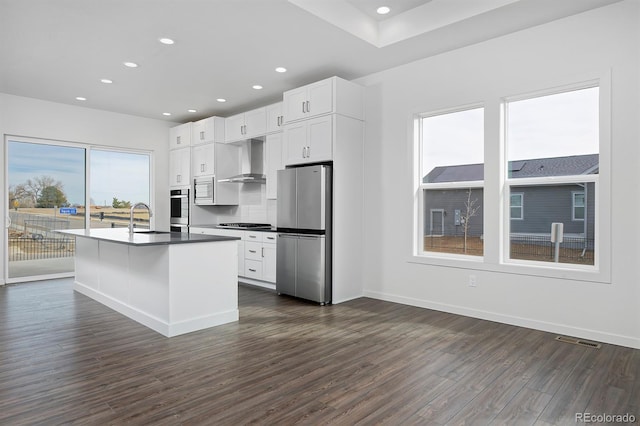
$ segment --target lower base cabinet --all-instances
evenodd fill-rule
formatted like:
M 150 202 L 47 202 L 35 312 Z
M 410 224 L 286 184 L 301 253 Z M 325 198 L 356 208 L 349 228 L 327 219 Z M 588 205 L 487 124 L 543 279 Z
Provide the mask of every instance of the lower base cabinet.
M 238 230 L 196 227 L 191 227 L 189 232 L 209 235 L 232 236 L 241 238 L 238 242 L 238 276 L 250 279 L 272 283 L 276 283 L 276 238 L 277 234 L 274 232 L 261 232 Z

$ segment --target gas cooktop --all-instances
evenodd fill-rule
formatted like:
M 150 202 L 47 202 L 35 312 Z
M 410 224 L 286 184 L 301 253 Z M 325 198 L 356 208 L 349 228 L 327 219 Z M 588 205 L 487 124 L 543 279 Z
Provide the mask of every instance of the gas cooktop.
M 240 222 L 236 223 L 221 223 L 217 226 L 229 228 L 252 229 L 260 228 L 262 229 L 267 228 L 271 228 L 271 224 L 249 223 L 244 223 Z

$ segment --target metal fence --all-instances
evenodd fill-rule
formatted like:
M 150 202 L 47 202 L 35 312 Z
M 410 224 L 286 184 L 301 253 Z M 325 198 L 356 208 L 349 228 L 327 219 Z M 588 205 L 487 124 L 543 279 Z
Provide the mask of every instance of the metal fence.
M 20 212 L 16 211 L 9 211 L 11 223 L 9 230 L 8 246 L 9 252 L 9 261 L 32 260 L 48 259 L 64 257 L 73 257 L 75 253 L 75 238 L 54 231 L 70 229 L 70 223 L 69 219 Z
M 511 259 L 541 260 L 539 261 L 554 261 L 555 249 L 555 244 L 551 242 L 549 235 L 540 235 L 512 234 L 510 238 L 511 241 L 510 248 Z M 559 263 L 567 263 L 594 264 L 594 239 L 589 239 L 581 237 L 569 237 L 565 236 L 564 241 L 560 243 L 559 258 Z

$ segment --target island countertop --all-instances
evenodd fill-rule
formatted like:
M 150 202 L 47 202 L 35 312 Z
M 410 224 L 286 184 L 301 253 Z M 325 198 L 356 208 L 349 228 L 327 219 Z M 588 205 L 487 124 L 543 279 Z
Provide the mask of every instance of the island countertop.
M 137 246 L 169 245 L 178 244 L 213 242 L 220 241 L 239 240 L 238 237 L 219 236 L 199 234 L 194 234 L 178 232 L 146 231 L 138 231 L 131 235 L 126 228 L 100 228 L 98 229 L 84 229 L 57 231 L 61 233 L 81 237 L 122 244 Z

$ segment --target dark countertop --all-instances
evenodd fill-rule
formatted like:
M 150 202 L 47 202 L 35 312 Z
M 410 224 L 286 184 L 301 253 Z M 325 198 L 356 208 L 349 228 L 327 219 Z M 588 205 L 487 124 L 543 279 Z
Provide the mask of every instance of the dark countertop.
M 138 231 L 131 236 L 126 228 L 108 228 L 106 229 L 85 229 L 57 231 L 58 232 L 79 237 L 89 238 L 104 241 L 129 245 L 138 246 L 167 245 L 193 243 L 239 240 L 237 237 L 217 236 L 198 234 L 191 234 L 179 232 L 174 232 Z
M 190 227 L 197 228 L 220 229 L 228 230 L 245 231 L 270 232 L 277 232 L 275 227 L 267 228 L 249 228 L 229 227 L 225 227 L 217 225 L 205 224 L 203 225 L 190 225 Z

